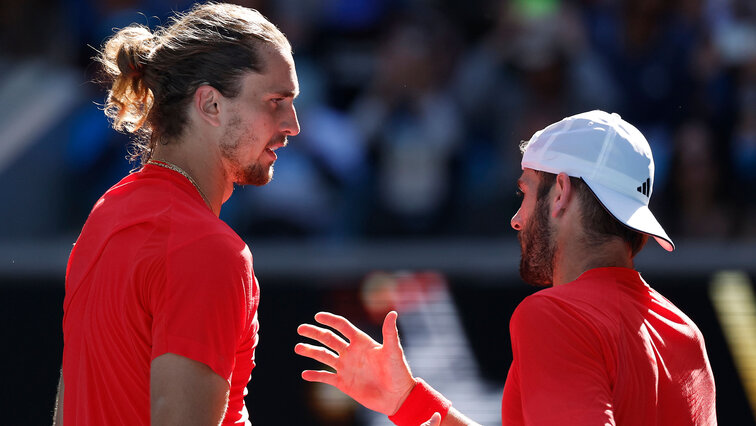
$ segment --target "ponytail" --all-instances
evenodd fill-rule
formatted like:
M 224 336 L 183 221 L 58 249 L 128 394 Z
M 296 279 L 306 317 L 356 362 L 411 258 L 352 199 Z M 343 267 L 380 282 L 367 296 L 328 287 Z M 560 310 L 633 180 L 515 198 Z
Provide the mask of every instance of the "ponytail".
M 111 118 L 114 129 L 131 133 L 137 133 L 145 123 L 154 100 L 154 96 L 149 84 L 145 78 L 150 56 L 155 46 L 156 37 L 146 27 L 139 25 L 133 25 L 122 29 L 107 41 L 101 54 L 97 59 L 103 66 L 106 77 L 113 82 L 108 94 L 104 111 L 107 117 Z

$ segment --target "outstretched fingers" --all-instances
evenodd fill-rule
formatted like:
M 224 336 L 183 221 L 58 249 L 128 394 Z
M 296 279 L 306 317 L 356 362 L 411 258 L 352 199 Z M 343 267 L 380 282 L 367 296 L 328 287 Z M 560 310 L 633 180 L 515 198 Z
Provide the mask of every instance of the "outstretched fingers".
M 397 315 L 394 311 L 387 315 L 383 325 L 383 345 L 378 343 L 343 317 L 325 312 L 321 312 L 315 315 L 315 319 L 321 326 L 303 324 L 298 329 L 299 334 L 322 343 L 325 347 L 299 343 L 295 348 L 296 353 L 321 362 L 332 367 L 334 372 L 306 370 L 302 374 L 302 378 L 308 381 L 325 383 L 334 386 L 368 408 L 385 414 L 394 413 L 415 384 L 401 349 L 396 326 Z M 334 351 L 329 351 L 326 346 Z
M 318 382 L 336 386 L 337 382 L 336 374 L 330 372 L 324 371 L 306 370 L 302 372 L 301 377 L 305 380 L 311 382 Z
M 304 343 L 300 343 L 295 346 L 295 352 L 300 355 L 313 359 L 334 369 L 336 369 L 336 365 L 338 358 L 335 354 L 325 348 Z
M 344 336 L 352 343 L 357 338 L 369 338 L 366 334 L 356 327 L 348 320 L 344 317 L 326 312 L 320 312 L 315 315 L 315 320 L 320 323 L 336 330 Z
M 298 327 L 297 332 L 301 336 L 315 340 L 331 349 L 337 353 L 341 353 L 349 344 L 330 330 L 328 330 L 308 324 L 303 324 Z

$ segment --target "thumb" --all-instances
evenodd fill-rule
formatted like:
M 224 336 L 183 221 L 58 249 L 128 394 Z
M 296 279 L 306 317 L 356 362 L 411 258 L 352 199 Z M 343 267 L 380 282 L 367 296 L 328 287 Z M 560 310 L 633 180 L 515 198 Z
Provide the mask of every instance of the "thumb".
M 439 426 L 441 421 L 441 417 L 440 413 L 436 412 L 432 416 L 429 420 L 422 424 L 421 426 Z
M 382 329 L 383 341 L 383 345 L 394 348 L 399 348 L 401 351 L 401 345 L 399 339 L 398 333 L 397 322 L 398 315 L 396 311 L 390 311 L 386 316 L 383 323 Z

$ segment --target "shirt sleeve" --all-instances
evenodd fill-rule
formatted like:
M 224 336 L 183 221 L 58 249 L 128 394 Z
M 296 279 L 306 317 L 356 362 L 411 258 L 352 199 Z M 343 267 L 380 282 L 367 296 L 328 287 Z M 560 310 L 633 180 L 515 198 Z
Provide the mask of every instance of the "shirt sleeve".
M 151 287 L 151 298 L 153 317 L 153 335 L 152 359 L 166 353 L 174 353 L 208 365 L 213 371 L 231 383 L 237 349 L 251 321 L 250 310 L 252 305 L 249 299 L 253 277 L 251 258 L 245 244 L 221 235 L 204 237 L 166 253 L 166 280 Z
M 604 356 L 602 352 L 599 332 L 571 308 L 549 298 L 531 296 L 523 301 L 514 312 L 510 324 L 510 332 L 512 340 L 513 360 L 505 389 L 509 388 L 509 395 L 505 392 L 505 410 L 508 398 L 519 397 L 524 425 L 558 424 L 563 425 L 614 425 L 611 387 Z M 508 383 L 514 379 L 519 383 Z

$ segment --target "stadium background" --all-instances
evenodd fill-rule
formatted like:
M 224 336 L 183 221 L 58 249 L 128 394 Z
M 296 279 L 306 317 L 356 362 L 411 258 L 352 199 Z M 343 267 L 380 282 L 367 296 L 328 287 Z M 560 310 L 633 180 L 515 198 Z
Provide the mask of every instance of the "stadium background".
M 332 391 L 300 381 L 299 372 L 313 364 L 293 354 L 297 326 L 322 308 L 346 315 L 376 335 L 376 318 L 392 306 L 400 309 L 400 324 L 415 372 L 452 396 L 454 402 L 484 424 L 496 424 L 498 397 L 510 360 L 507 319 L 518 302 L 533 291 L 517 277 L 518 247 L 508 220 L 518 207 L 513 185 L 519 172 L 519 141 L 564 116 L 595 108 L 618 112 L 646 134 L 656 155 L 657 171 L 652 207 L 679 249 L 669 255 L 651 243 L 636 262 L 646 279 L 693 318 L 704 333 L 717 384 L 719 422 L 724 425 L 753 425 L 753 380 L 754 350 L 745 346 L 756 341 L 753 305 L 748 303 L 756 266 L 756 4 L 751 0 L 467 0 L 263 0 L 239 3 L 262 10 L 292 41 L 302 93 L 297 105 L 302 131 L 279 156 L 274 182 L 263 188 L 238 188 L 221 215 L 250 245 L 262 288 L 261 341 L 247 399 L 254 425 L 381 425 L 377 419 Z M 185 10 L 192 2 L 148 0 L 31 0 L 3 2 L 0 7 L 0 308 L 1 365 L 0 425 L 49 424 L 62 352 L 61 317 L 66 256 L 95 199 L 135 165 L 126 161 L 128 138 L 112 131 L 97 105 L 105 98 L 90 57 L 113 29 L 137 22 L 153 27 L 166 21 L 172 10 Z M 728 299 L 721 291 L 735 288 L 742 293 Z

